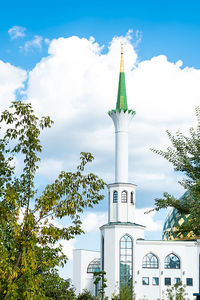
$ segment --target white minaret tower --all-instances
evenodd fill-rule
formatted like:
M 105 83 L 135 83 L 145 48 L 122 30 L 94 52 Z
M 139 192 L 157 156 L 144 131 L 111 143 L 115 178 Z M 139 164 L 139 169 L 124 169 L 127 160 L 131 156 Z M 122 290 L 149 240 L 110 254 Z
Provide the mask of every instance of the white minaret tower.
M 128 110 L 127 100 L 126 93 L 125 76 L 124 69 L 123 52 L 123 48 L 121 46 L 121 54 L 120 71 L 118 91 L 118 95 L 117 100 L 116 109 L 108 112 L 109 116 L 111 117 L 114 123 L 115 129 L 115 183 L 128 183 L 128 134 L 129 124 L 136 112 L 132 110 Z
M 123 51 L 123 47 L 121 47 L 121 55 L 120 70 L 118 91 L 118 95 L 117 100 L 116 109 L 107 112 L 112 119 L 115 127 L 115 183 L 108 185 L 109 193 L 109 209 L 108 222 L 134 222 L 135 198 L 135 185 L 128 183 L 128 133 L 129 125 L 132 119 L 136 112 L 128 109 L 126 93 L 125 76 L 124 70 Z
M 137 239 L 144 239 L 144 226 L 135 223 L 135 218 L 134 214 L 135 210 L 135 192 L 136 186 L 128 182 L 128 130 L 130 122 L 135 114 L 134 110 L 129 110 L 127 104 L 125 80 L 123 56 L 123 48 L 121 48 L 121 57 L 119 83 L 116 109 L 107 112 L 114 122 L 115 130 L 115 183 L 110 184 L 108 185 L 109 197 L 109 202 L 108 223 L 100 227 L 101 233 L 101 267 L 106 273 L 107 282 L 106 295 L 111 298 L 111 296 L 116 287 L 120 289 L 121 284 L 130 284 L 136 279 L 136 270 L 133 263 L 135 256 L 135 246 Z
M 135 210 L 135 192 L 136 186 L 128 182 L 128 129 L 130 122 L 135 114 L 134 110 L 129 110 L 126 97 L 126 90 L 123 55 L 123 49 L 121 46 L 121 57 L 119 81 L 116 109 L 107 112 L 112 119 L 115 127 L 115 182 L 108 185 L 109 196 L 108 197 L 109 204 L 108 219 L 108 223 L 100 227 L 101 233 L 101 267 L 106 273 L 107 283 L 106 296 L 110 297 L 117 286 L 120 290 L 121 284 L 126 284 L 128 285 L 135 281 L 136 271 L 133 262 L 135 255 L 135 246 L 137 239 L 144 239 L 144 226 L 135 223 L 135 218 L 134 214 Z

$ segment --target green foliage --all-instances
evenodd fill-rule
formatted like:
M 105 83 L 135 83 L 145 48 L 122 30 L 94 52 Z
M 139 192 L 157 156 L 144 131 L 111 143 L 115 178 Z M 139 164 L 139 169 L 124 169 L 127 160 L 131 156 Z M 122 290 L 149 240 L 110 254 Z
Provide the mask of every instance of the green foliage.
M 152 149 L 152 151 L 162 156 L 166 159 L 173 164 L 175 171 L 182 172 L 185 177 L 180 183 L 188 192 L 186 197 L 184 197 L 184 201 L 181 201 L 173 196 L 167 193 L 163 193 L 163 198 L 157 199 L 155 201 L 156 211 L 162 208 L 166 208 L 170 206 L 175 208 L 181 213 L 186 214 L 190 214 L 189 222 L 186 223 L 179 227 L 179 231 L 183 233 L 193 231 L 194 235 L 198 237 L 200 236 L 200 220 L 199 216 L 200 206 L 200 107 L 196 107 L 197 126 L 196 131 L 193 127 L 189 129 L 190 136 L 184 136 L 179 130 L 174 136 L 167 131 L 167 134 L 172 145 L 172 146 L 167 148 L 166 151 Z
M 134 289 L 132 285 L 132 283 L 128 285 L 121 285 L 120 292 L 120 300 L 135 300 L 136 298 L 134 291 Z
M 51 184 L 47 185 L 41 195 L 38 195 L 35 185 L 35 176 L 40 159 L 39 154 L 42 150 L 39 137 L 41 130 L 51 126 L 53 122 L 47 116 L 39 119 L 34 115 L 31 105 L 20 102 L 13 102 L 10 111 L 3 111 L 0 121 L 6 129 L 4 135 L 0 140 L 0 299 L 12 299 L 16 300 L 31 299 L 55 299 L 45 293 L 45 283 L 49 288 L 49 281 L 54 275 L 58 280 L 60 285 L 62 285 L 54 271 L 57 266 L 62 266 L 67 262 L 67 257 L 63 254 L 62 248 L 56 244 L 60 239 L 69 240 L 82 233 L 80 215 L 86 207 L 92 207 L 104 198 L 99 192 L 104 188 L 104 182 L 93 173 L 85 174 L 85 167 L 88 162 L 92 162 L 93 156 L 89 153 L 81 153 L 80 162 L 76 172 L 61 172 L 56 180 Z M 16 155 L 23 161 L 23 169 L 20 175 L 16 174 L 12 162 Z M 62 228 L 56 225 L 56 218 L 69 217 L 72 223 L 66 227 Z
M 57 272 L 56 270 L 51 270 L 51 272 L 47 272 L 43 274 L 43 279 L 44 279 L 41 285 L 41 288 L 45 291 L 45 295 L 48 299 L 63 300 L 75 300 L 77 299 L 75 295 L 75 289 L 72 287 L 71 286 L 70 280 L 65 280 L 61 278 L 60 277 Z
M 107 283 L 107 279 L 105 278 L 106 272 L 102 270 L 103 271 L 94 272 L 95 279 L 94 284 L 98 286 L 99 283 L 100 285 L 100 287 L 98 292 L 98 296 L 100 299 L 104 299 L 105 292 L 105 288 L 107 287 L 106 281 Z
M 187 294 L 185 291 L 185 284 L 183 287 L 182 283 L 177 283 L 175 284 L 171 287 L 167 288 L 166 292 L 164 294 L 164 299 L 173 300 L 185 300 L 189 298 L 186 298 Z
M 92 296 L 91 292 L 90 292 L 86 290 L 84 290 L 83 293 L 79 294 L 77 298 L 77 300 L 97 300 L 97 298 L 93 296 Z
M 120 293 L 118 295 L 114 295 L 112 296 L 112 300 L 134 300 L 136 299 L 136 295 L 134 291 L 134 287 L 133 287 L 132 283 L 128 285 L 124 284 L 121 284 L 120 287 Z

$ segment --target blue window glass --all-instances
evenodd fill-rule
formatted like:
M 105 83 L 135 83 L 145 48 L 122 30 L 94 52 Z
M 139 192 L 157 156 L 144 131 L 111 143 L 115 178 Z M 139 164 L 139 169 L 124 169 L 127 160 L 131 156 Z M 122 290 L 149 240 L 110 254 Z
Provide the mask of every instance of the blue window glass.
M 193 278 L 186 278 L 186 285 L 189 286 L 193 286 Z
M 115 191 L 113 193 L 113 203 L 117 203 L 118 201 L 118 193 L 119 192 Z
M 120 286 L 123 285 L 130 285 L 132 281 L 132 277 L 133 261 L 133 244 L 132 239 L 129 235 L 125 234 L 120 240 Z
M 142 280 L 142 284 L 145 285 L 149 285 L 149 277 L 143 277 Z
M 171 278 L 165 278 L 165 285 L 171 285 Z
M 157 277 L 153 277 L 152 280 L 152 285 L 159 285 L 159 278 Z
M 177 256 L 172 253 L 166 257 L 165 260 L 165 269 L 180 269 L 180 260 Z
M 181 278 L 174 278 L 174 283 L 177 284 L 181 284 Z
M 92 260 L 88 266 L 87 270 L 87 274 L 88 273 L 100 272 L 101 269 L 100 264 L 101 264 L 100 262 L 100 258 L 95 258 L 97 259 Z

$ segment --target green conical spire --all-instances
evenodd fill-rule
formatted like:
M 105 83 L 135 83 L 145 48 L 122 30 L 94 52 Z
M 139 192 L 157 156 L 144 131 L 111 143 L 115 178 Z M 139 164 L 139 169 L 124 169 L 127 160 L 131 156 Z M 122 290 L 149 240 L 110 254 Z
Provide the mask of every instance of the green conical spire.
M 126 92 L 125 76 L 124 69 L 123 52 L 123 46 L 121 46 L 121 54 L 120 71 L 119 79 L 118 92 L 117 101 L 116 105 L 116 109 L 112 109 L 107 113 L 111 116 L 114 112 L 114 114 L 117 112 L 121 113 L 122 110 L 125 114 L 126 112 L 129 114 L 135 115 L 136 112 L 132 110 L 128 110 L 128 108 Z
M 116 110 L 128 110 L 128 107 L 126 93 L 126 89 L 125 76 L 124 69 L 123 52 L 123 46 L 121 46 L 121 53 L 120 70 L 119 80 L 118 91 L 118 95 L 117 99 Z

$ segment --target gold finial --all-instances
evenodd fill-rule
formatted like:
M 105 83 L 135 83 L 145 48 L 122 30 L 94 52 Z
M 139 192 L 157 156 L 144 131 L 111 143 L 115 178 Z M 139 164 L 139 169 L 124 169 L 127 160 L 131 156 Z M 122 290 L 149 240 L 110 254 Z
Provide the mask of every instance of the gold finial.
M 123 54 L 123 43 L 121 43 L 121 55 L 120 68 L 120 72 L 124 72 L 124 67 Z

